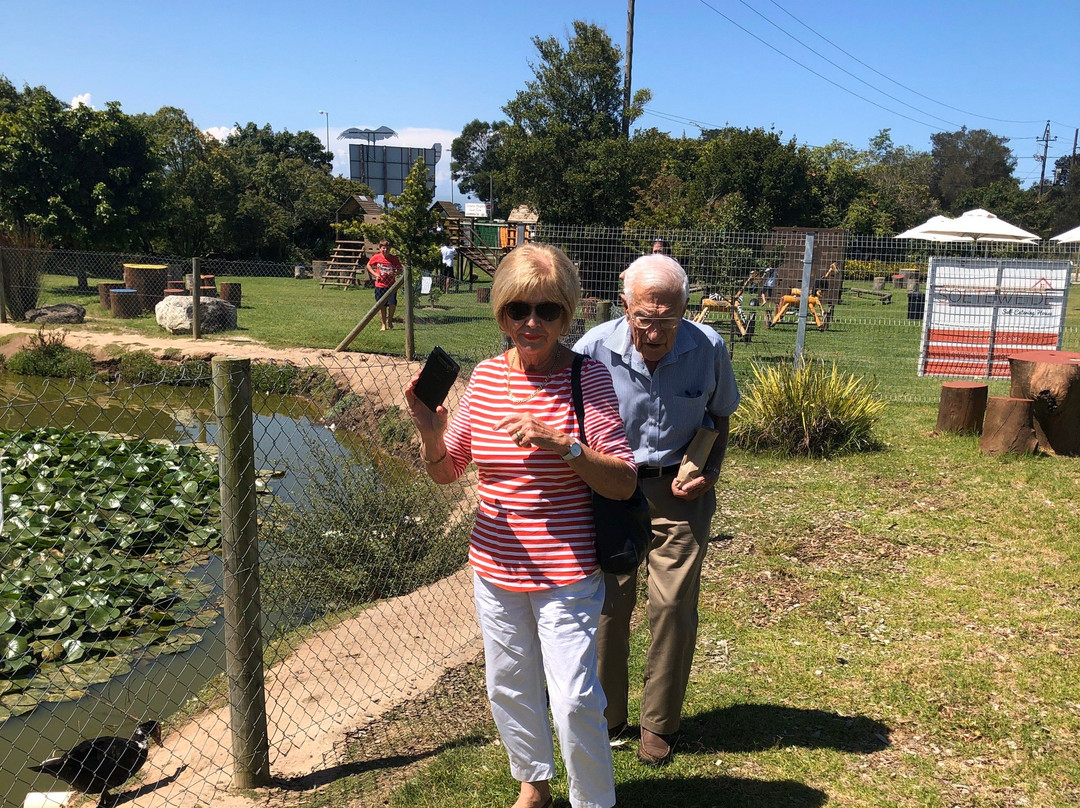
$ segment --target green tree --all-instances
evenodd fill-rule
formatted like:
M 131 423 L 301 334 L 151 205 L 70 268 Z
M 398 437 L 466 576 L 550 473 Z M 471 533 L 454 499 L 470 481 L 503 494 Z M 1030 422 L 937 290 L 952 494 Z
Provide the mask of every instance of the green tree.
M 957 202 L 964 191 L 988 186 L 995 182 L 1012 180 L 1017 161 L 1008 147 L 1008 139 L 997 136 L 984 129 L 969 130 L 964 126 L 960 131 L 936 133 L 931 136 L 933 161 L 931 181 L 931 189 L 940 201 L 943 209 L 955 213 L 962 212 Z
M 54 246 L 72 249 L 121 249 L 146 247 L 159 210 L 159 161 L 146 132 L 113 101 L 100 111 L 84 106 L 68 108 L 43 87 L 16 90 L 6 78 L 0 77 L 0 217 L 10 225 L 29 225 Z
M 767 230 L 777 226 L 815 226 L 821 222 L 821 201 L 811 182 L 811 163 L 807 151 L 799 147 L 794 139 L 784 142 L 778 133 L 758 128 L 741 129 L 730 127 L 705 134 L 688 190 L 703 215 L 720 215 L 730 229 Z M 738 202 L 726 197 L 737 194 Z
M 472 194 L 485 203 L 500 199 L 504 192 L 503 168 L 498 147 L 501 143 L 501 131 L 506 125 L 505 121 L 485 122 L 475 119 L 464 127 L 460 136 L 454 139 L 451 146 L 451 176 L 463 193 Z M 497 215 L 493 209 L 492 216 Z
M 631 172 L 632 160 L 622 135 L 622 54 L 601 27 L 577 20 L 565 46 L 554 37 L 532 39 L 541 60 L 531 66 L 534 78 L 503 109 L 510 121 L 500 129 L 501 141 L 497 149 L 508 186 L 507 204 L 529 203 L 539 211 L 544 221 L 555 223 L 616 224 L 625 220 L 633 202 L 636 179 Z M 640 116 L 651 95 L 647 89 L 635 93 L 628 117 L 631 122 Z

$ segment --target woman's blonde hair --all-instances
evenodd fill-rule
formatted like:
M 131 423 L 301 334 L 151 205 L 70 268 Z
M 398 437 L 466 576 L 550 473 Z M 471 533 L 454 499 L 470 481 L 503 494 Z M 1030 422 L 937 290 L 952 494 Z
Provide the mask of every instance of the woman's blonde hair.
M 560 248 L 550 245 L 531 242 L 516 247 L 501 260 L 496 271 L 491 296 L 497 324 L 504 333 L 508 332 L 509 322 L 503 310 L 507 303 L 540 294 L 547 300 L 559 303 L 563 310 L 560 322 L 562 335 L 569 333 L 571 321 L 579 303 L 581 295 L 579 275 L 575 266 Z

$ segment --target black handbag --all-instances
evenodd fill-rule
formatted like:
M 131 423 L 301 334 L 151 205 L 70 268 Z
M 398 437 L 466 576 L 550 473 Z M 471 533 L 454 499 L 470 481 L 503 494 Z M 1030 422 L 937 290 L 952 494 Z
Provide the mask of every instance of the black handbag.
M 596 547 L 600 567 L 605 573 L 625 574 L 634 572 L 645 556 L 652 533 L 650 507 L 638 483 L 632 496 L 626 500 L 609 499 L 592 490 L 592 501 L 596 538 Z M 584 424 L 584 408 L 581 380 L 582 355 L 575 355 L 572 371 L 572 395 L 581 444 L 587 445 Z

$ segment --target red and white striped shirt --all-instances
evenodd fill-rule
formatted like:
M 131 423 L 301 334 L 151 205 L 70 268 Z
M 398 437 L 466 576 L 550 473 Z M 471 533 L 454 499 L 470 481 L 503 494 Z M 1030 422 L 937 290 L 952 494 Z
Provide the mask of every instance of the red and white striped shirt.
M 514 403 L 507 394 L 507 377 L 514 398 L 521 399 L 532 394 L 544 378 L 542 374 L 529 374 L 509 368 L 506 353 L 477 364 L 445 436 L 445 444 L 459 476 L 472 460 L 478 465 L 480 503 L 470 542 L 470 563 L 478 575 L 505 589 L 523 591 L 545 589 L 578 581 L 597 570 L 590 488 L 557 453 L 536 447 L 518 447 L 505 430 L 495 431 L 493 425 L 510 413 L 529 413 L 552 428 L 577 437 L 579 433 L 573 408 L 570 366 L 553 375 L 540 393 L 526 403 Z M 609 371 L 602 363 L 585 357 L 581 374 L 587 443 L 593 450 L 620 458 L 634 468 L 633 454 L 626 439 Z

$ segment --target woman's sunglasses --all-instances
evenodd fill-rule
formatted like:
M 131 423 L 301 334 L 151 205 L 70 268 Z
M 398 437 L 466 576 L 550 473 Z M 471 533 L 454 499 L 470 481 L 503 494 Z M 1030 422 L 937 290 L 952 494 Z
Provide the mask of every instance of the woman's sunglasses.
M 535 305 L 521 301 L 513 301 L 506 304 L 503 308 L 504 315 L 513 321 L 523 321 L 529 318 L 534 311 L 539 318 L 546 322 L 553 322 L 559 320 L 563 314 L 563 309 L 560 303 L 549 301 L 542 302 Z

